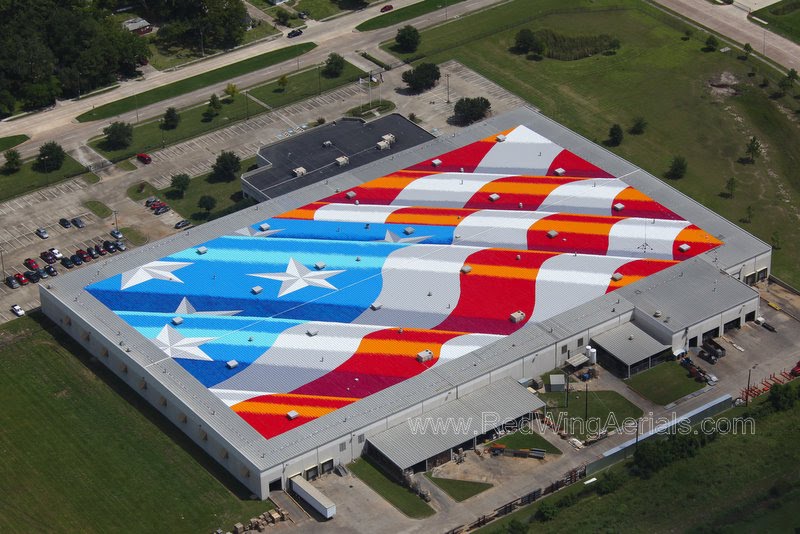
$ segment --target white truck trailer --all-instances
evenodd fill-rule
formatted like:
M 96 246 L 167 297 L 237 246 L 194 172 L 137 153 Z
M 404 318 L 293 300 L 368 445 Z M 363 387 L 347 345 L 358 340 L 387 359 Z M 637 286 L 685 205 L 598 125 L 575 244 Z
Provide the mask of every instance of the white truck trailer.
M 336 512 L 336 506 L 330 499 L 313 486 L 300 475 L 290 478 L 291 486 L 291 490 L 305 502 L 324 517 L 325 519 L 329 519 L 333 518 Z

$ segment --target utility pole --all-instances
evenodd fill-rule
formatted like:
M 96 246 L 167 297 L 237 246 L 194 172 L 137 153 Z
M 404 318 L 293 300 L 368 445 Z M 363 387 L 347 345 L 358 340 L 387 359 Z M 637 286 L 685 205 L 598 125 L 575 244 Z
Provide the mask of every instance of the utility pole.
M 565 384 L 566 398 L 565 407 L 568 408 L 569 406 L 569 386 L 570 378 L 569 374 L 565 371 L 564 373 L 565 379 Z
M 444 76 L 446 77 L 447 97 L 446 103 L 450 104 L 450 84 L 449 86 L 450 74 L 448 73 Z
M 588 383 L 586 383 L 585 386 L 585 413 L 584 422 L 588 421 Z
M 246 121 L 249 120 L 249 109 L 248 102 L 249 98 L 247 94 L 247 90 L 245 90 L 244 93 L 245 104 L 246 112 Z
M 321 95 L 321 72 L 320 65 L 317 65 L 318 81 L 318 96 Z
M 115 228 L 117 231 L 119 230 L 117 216 L 117 212 L 115 209 L 113 212 L 114 218 L 114 222 Z
M 133 93 L 134 98 L 136 113 L 136 121 L 138 124 L 139 120 L 139 116 L 138 101 L 138 97 L 136 92 L 134 88 L 134 95 Z
M 0 248 L 0 266 L 2 266 L 3 273 L 4 277 L 6 273 L 5 272 L 3 254 L 3 250 L 4 249 Z
M 745 397 L 746 405 L 747 407 L 749 404 L 750 391 L 751 383 L 751 376 L 752 368 L 748 370 L 748 376 L 747 389 L 745 393 Z

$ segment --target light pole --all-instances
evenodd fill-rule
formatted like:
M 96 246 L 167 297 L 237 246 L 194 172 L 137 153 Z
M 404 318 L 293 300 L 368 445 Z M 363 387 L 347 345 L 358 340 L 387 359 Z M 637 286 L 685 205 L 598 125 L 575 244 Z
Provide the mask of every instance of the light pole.
M 4 260 L 3 255 L 3 250 L 4 249 L 0 248 L 0 266 L 2 266 L 3 274 L 5 276 Z
M 113 211 L 114 219 L 115 230 L 119 231 L 117 217 L 117 211 L 115 210 Z
M 450 74 L 448 73 L 444 76 L 446 77 L 447 97 L 446 103 L 450 104 L 450 85 L 449 87 Z
M 139 116 L 138 101 L 138 97 L 136 92 L 134 88 L 134 100 L 136 112 L 136 121 L 138 124 L 139 120 Z
M 247 90 L 245 90 L 244 93 L 245 104 L 246 112 L 246 121 L 249 120 L 249 111 L 248 102 L 249 98 L 247 94 Z

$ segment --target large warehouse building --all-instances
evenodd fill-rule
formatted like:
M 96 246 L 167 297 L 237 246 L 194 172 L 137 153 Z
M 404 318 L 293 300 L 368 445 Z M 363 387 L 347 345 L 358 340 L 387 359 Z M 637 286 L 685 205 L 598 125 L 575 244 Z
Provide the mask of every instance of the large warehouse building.
M 244 192 L 262 203 L 52 281 L 40 289 L 43 311 L 262 499 L 296 475 L 311 478 L 357 458 L 368 447 L 398 470 L 424 468 L 507 420 L 520 419 L 543 404 L 517 382 L 521 378 L 538 376 L 581 354 L 590 343 L 612 371 L 624 377 L 758 315 L 758 293 L 746 283 L 767 277 L 770 266 L 770 247 L 652 176 L 526 107 L 435 139 L 396 115 L 387 122 L 333 124 L 275 146 L 254 180 L 243 179 Z M 466 417 L 494 404 L 497 417 L 456 437 L 417 439 L 406 422 L 412 417 Z M 281 153 L 292 154 L 291 164 L 277 162 Z

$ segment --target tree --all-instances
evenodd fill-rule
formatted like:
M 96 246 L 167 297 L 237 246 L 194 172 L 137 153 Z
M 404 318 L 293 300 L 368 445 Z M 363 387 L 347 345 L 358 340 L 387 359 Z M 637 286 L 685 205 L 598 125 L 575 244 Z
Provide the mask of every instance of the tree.
M 624 136 L 623 131 L 620 125 L 615 123 L 612 126 L 609 131 L 609 135 L 608 144 L 611 146 L 619 146 L 622 141 Z
M 212 176 L 215 181 L 231 181 L 235 179 L 237 174 L 241 169 L 241 160 L 235 153 L 227 151 L 222 151 L 212 167 Z
M 536 38 L 532 30 L 525 28 L 517 32 L 515 39 L 515 44 L 514 49 L 521 53 L 528 53 L 531 49 L 533 45 L 536 40 Z
M 284 26 L 287 26 L 291 17 L 291 15 L 286 9 L 278 7 L 274 13 L 274 17 L 277 23 Z
M 647 440 L 638 444 L 634 453 L 634 469 L 637 475 L 644 479 L 649 478 L 655 473 L 668 465 L 672 462 L 672 453 L 666 441 Z
M 239 90 L 235 83 L 229 83 L 224 91 L 225 94 L 229 97 L 231 101 L 235 100 L 236 96 L 239 94 Z
M 745 222 L 749 223 L 752 222 L 753 217 L 754 213 L 754 209 L 753 209 L 752 205 L 748 205 L 746 208 Z
M 644 118 L 640 116 L 635 118 L 632 126 L 628 132 L 634 135 L 640 135 L 644 133 L 646 128 L 648 124 Z
M 115 121 L 102 130 L 105 136 L 104 144 L 107 149 L 112 150 L 116 150 L 128 147 L 132 143 L 133 137 L 133 127 L 131 124 L 119 121 Z
M 218 96 L 214 92 L 211 96 L 209 100 L 208 109 L 212 111 L 213 115 L 217 115 L 222 109 L 222 104 Z
M 199 198 L 197 206 L 202 209 L 204 209 L 208 213 L 216 207 L 217 202 L 215 198 L 208 195 L 204 195 Z
M 787 74 L 787 77 L 790 81 L 795 82 L 797 81 L 799 77 L 798 72 L 794 69 L 790 69 Z
M 755 163 L 755 161 L 762 153 L 763 149 L 761 144 L 759 140 L 753 135 L 748 142 L 746 148 L 746 153 L 751 163 Z
M 490 110 L 491 106 L 489 100 L 484 97 L 479 97 L 473 98 L 463 97 L 458 100 L 454 107 L 454 113 L 455 119 L 459 124 L 466 125 L 473 123 L 484 118 Z
M 417 92 L 432 88 L 441 77 L 439 67 L 432 63 L 421 63 L 416 67 L 402 74 L 402 81 L 405 82 L 412 91 Z
M 286 75 L 284 74 L 278 79 L 277 84 L 278 85 L 281 92 L 285 91 L 288 84 L 288 79 Z
M 180 193 L 181 198 L 183 197 L 190 184 L 190 178 L 188 174 L 183 173 L 172 176 L 171 183 L 171 187 L 176 190 Z
M 325 65 L 321 73 L 328 78 L 335 78 L 340 76 L 345 67 L 345 61 L 343 57 L 336 53 L 331 53 L 325 61 Z
M 688 164 L 686 160 L 683 156 L 674 156 L 672 160 L 669 168 L 665 176 L 669 179 L 679 179 L 683 178 L 687 170 Z
M 35 164 L 36 170 L 44 172 L 51 172 L 60 168 L 61 168 L 66 157 L 66 153 L 60 145 L 54 141 L 50 141 L 41 146 Z
M 783 96 L 792 88 L 793 84 L 792 80 L 787 77 L 783 77 L 778 83 L 778 89 L 779 87 L 778 95 Z
M 777 411 L 784 411 L 793 407 L 797 397 L 791 386 L 788 384 L 774 384 L 770 389 L 768 399 L 773 408 Z
M 163 117 L 161 127 L 165 130 L 172 130 L 177 128 L 180 122 L 181 118 L 175 107 L 168 107 Z
M 736 186 L 736 180 L 734 176 L 732 176 L 726 181 L 725 188 L 728 194 L 730 199 L 734 198 Z
M 7 174 L 11 174 L 16 172 L 20 170 L 22 166 L 22 161 L 20 153 L 14 149 L 8 149 L 4 154 L 5 160 L 6 160 L 3 166 L 3 172 Z
M 772 233 L 771 238 L 771 243 L 773 248 L 777 250 L 781 249 L 781 239 L 780 235 L 777 230 Z
M 743 50 L 745 54 L 745 59 L 749 58 L 749 56 L 754 52 L 753 47 L 749 44 L 751 43 L 745 43 L 743 49 Z
M 402 28 L 398 29 L 395 39 L 396 45 L 399 50 L 403 52 L 412 52 L 416 51 L 420 43 L 421 39 L 419 32 L 416 28 L 410 25 L 407 25 Z
M 706 48 L 708 51 L 712 51 L 716 50 L 719 45 L 719 41 L 718 40 L 715 36 L 711 35 L 707 38 L 707 39 L 705 43 L 706 44 Z
M 516 519 L 512 519 L 506 526 L 505 531 L 509 534 L 527 534 L 528 530 L 528 526 Z
M 545 522 L 553 520 L 558 515 L 559 509 L 551 500 L 546 500 L 540 504 L 536 513 L 536 517 L 541 521 Z

